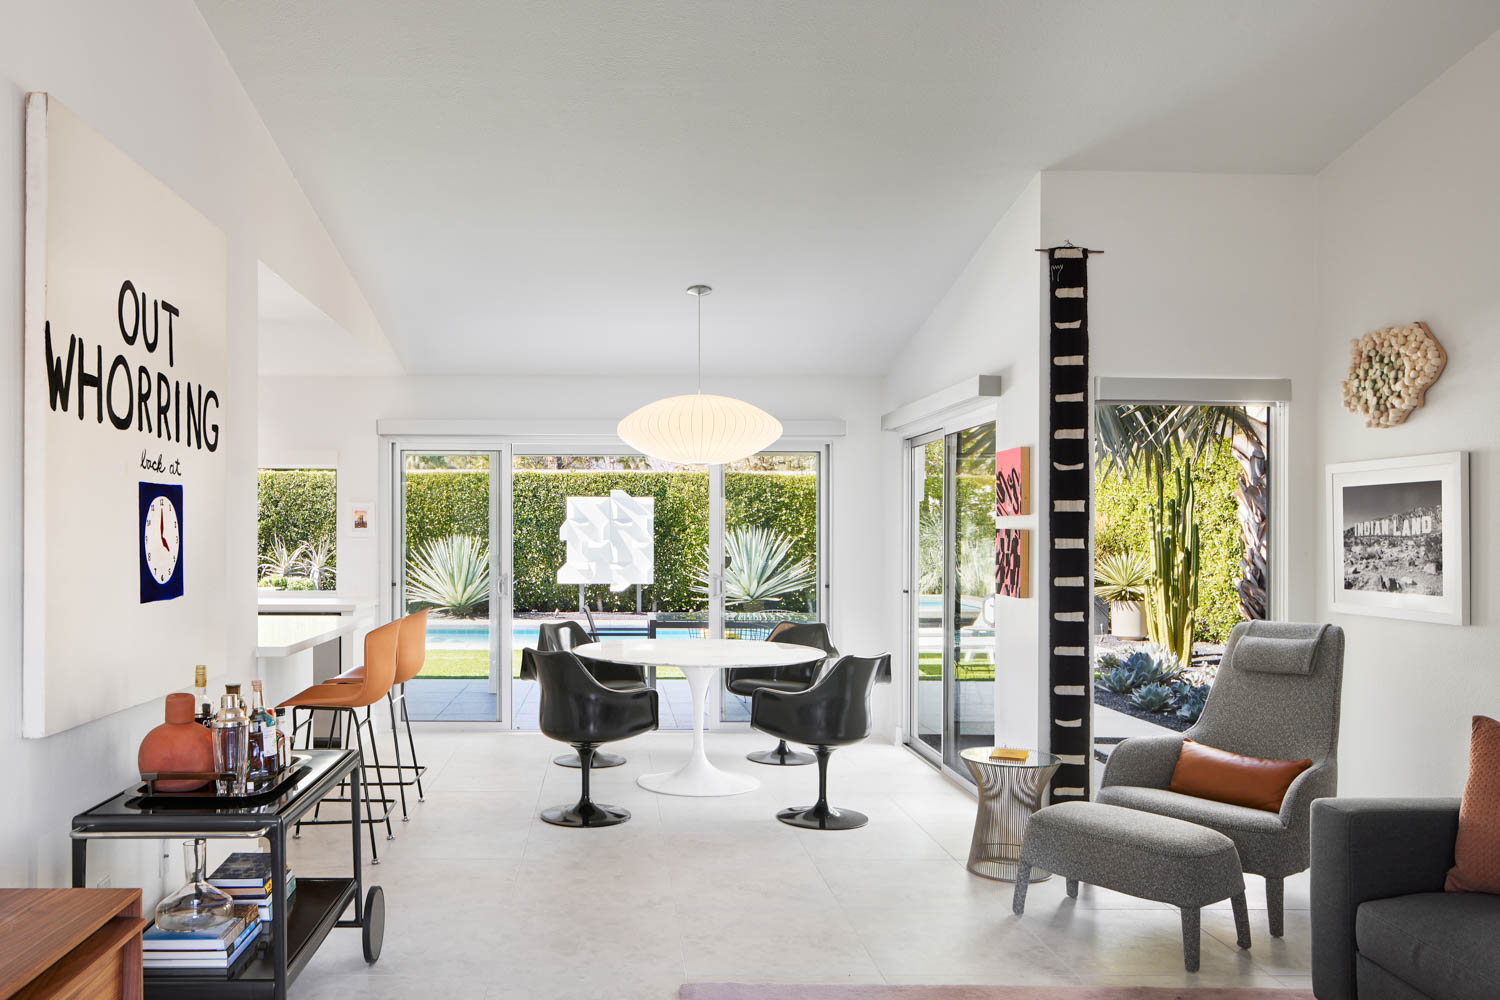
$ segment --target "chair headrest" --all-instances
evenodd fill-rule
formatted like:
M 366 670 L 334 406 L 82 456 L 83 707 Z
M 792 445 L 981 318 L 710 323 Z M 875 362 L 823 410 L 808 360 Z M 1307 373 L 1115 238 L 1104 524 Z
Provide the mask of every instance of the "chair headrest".
M 1327 624 L 1313 624 L 1263 621 L 1253 621 L 1240 626 L 1243 630 L 1234 649 L 1234 665 L 1236 669 L 1254 672 L 1280 674 L 1307 675 L 1311 673 L 1319 646 L 1331 626 Z

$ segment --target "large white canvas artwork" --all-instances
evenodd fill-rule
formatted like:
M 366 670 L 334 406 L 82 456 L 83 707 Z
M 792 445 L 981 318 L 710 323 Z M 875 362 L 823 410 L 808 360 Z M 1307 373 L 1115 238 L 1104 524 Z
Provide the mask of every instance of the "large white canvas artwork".
M 1469 623 L 1468 571 L 1467 452 L 1452 453 L 1330 465 L 1328 469 L 1332 575 L 1331 606 L 1334 611 L 1460 625 Z
M 566 517 L 560 528 L 560 537 L 566 544 L 566 560 L 556 576 L 560 584 L 607 585 L 616 593 L 635 585 L 648 585 L 654 582 L 654 497 L 636 498 L 615 489 L 609 497 L 567 497 Z
M 33 92 L 26 104 L 26 219 L 24 333 L 24 518 L 23 733 L 45 737 L 188 686 L 194 664 L 224 669 L 225 461 L 223 442 L 233 403 L 224 396 L 227 307 L 227 251 L 225 234 L 52 97 Z

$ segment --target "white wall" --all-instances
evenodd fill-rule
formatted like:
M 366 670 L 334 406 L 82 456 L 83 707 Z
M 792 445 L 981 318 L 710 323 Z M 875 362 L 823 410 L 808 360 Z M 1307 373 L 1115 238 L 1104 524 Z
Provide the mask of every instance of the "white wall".
M 615 420 L 651 399 L 682 391 L 683 378 L 423 377 L 265 377 L 260 382 L 260 457 L 265 464 L 297 463 L 303 455 L 336 459 L 341 509 L 353 500 L 374 500 L 379 506 L 375 538 L 351 538 L 341 517 L 338 552 L 340 592 L 379 597 L 379 546 L 389 527 L 390 496 L 379 479 L 378 419 L 440 419 Z M 831 442 L 831 620 L 836 644 L 845 652 L 869 654 L 893 650 L 900 634 L 880 612 L 882 574 L 886 557 L 879 531 L 888 492 L 879 476 L 879 379 L 868 378 L 708 378 L 704 388 L 743 397 L 785 420 L 844 419 L 847 433 Z M 888 739 L 895 725 L 891 688 L 876 689 L 878 735 Z
M 1289 616 L 1296 621 L 1312 614 L 1311 566 L 1304 560 L 1314 538 L 1311 518 L 1317 499 L 1311 440 L 1320 383 L 1302 357 L 1314 332 L 1317 295 L 1316 180 L 1305 176 L 1095 172 L 1047 172 L 1042 175 L 1042 245 L 1057 245 L 1067 241 L 1106 252 L 1089 260 L 1092 373 L 1097 376 L 1228 378 L 1291 378 L 1293 385 L 1286 464 L 1289 486 Z
M 1005 213 L 924 324 L 898 356 L 884 386 L 884 409 L 891 410 L 977 374 L 999 374 L 1003 393 L 992 406 L 968 415 L 970 425 L 992 415 L 997 425 L 997 447 L 1032 447 L 1034 512 L 1046 508 L 1046 441 L 1042 433 L 1044 407 L 1041 386 L 1043 269 L 1039 254 L 1041 195 L 1040 177 L 1032 180 Z M 1019 745 L 1035 745 L 1046 735 L 1046 701 L 1040 643 L 1045 613 L 1041 571 L 1047 548 L 1044 519 L 1035 515 L 1014 524 L 1033 528 L 1031 600 L 996 599 L 995 715 L 997 739 Z M 905 439 L 934 428 L 930 420 L 886 435 L 882 445 L 884 472 L 880 487 L 889 498 L 884 527 L 890 557 L 885 566 L 887 616 L 899 625 L 905 617 L 903 552 L 908 540 L 903 502 Z M 898 669 L 906 656 L 897 656 Z M 902 681 L 904 695 L 910 680 Z
M 47 90 L 225 231 L 228 238 L 229 373 L 224 395 L 224 445 L 229 461 L 226 552 L 229 625 L 220 662 L 210 664 L 212 674 L 244 676 L 251 670 L 254 641 L 256 333 L 257 261 L 262 259 L 347 328 L 380 338 L 374 317 L 193 4 L 186 1 L 123 5 L 104 0 L 51 0 L 7 6 L 0 46 L 0 189 L 10 194 L 0 201 L 0 301 L 8 304 L 11 330 L 0 366 L 0 393 L 10 402 L 0 414 L 0 463 L 13 471 L 21 468 L 23 169 L 23 97 L 30 90 Z M 159 700 L 37 742 L 20 739 L 22 482 L 13 474 L 0 485 L 0 657 L 8 666 L 0 677 L 0 755 L 10 779 L 8 807 L 0 812 L 0 885 L 67 885 L 70 817 L 124 787 L 135 775 L 135 751 L 143 734 L 162 719 Z M 157 883 L 156 843 L 92 847 L 90 884 L 107 875 L 114 886 L 145 886 L 149 903 Z M 79 627 L 89 627 L 87 594 L 78 595 Z M 181 859 L 174 850 L 169 882 L 180 881 Z M 182 687 L 190 686 L 192 663 L 181 664 Z
M 1471 567 L 1473 624 L 1466 628 L 1329 613 L 1327 511 L 1319 495 L 1314 534 L 1318 616 L 1341 623 L 1347 633 L 1340 791 L 1346 794 L 1457 795 L 1466 774 L 1470 714 L 1500 715 L 1500 626 L 1496 614 L 1500 537 L 1495 528 L 1500 480 L 1500 221 L 1500 101 L 1500 34 L 1490 38 L 1335 161 L 1319 176 L 1322 286 L 1317 341 L 1305 356 L 1323 390 L 1315 437 L 1319 491 L 1323 464 L 1462 449 L 1471 451 Z M 1350 340 L 1369 330 L 1415 320 L 1425 321 L 1449 353 L 1449 365 L 1422 408 L 1396 429 L 1370 429 L 1342 408 L 1337 386 L 1347 370 Z

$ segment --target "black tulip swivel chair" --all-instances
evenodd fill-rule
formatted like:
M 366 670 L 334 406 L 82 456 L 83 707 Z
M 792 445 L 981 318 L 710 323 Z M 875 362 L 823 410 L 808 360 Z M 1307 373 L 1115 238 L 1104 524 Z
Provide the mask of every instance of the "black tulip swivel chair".
M 577 656 L 568 651 L 542 652 L 528 649 L 523 652 L 523 666 L 528 659 L 540 685 L 540 729 L 547 737 L 571 744 L 579 756 L 582 788 L 578 804 L 545 809 L 540 817 L 550 824 L 573 827 L 600 827 L 623 823 L 630 818 L 629 810 L 593 802 L 590 795 L 590 776 L 597 749 L 602 743 L 629 738 L 658 728 L 658 693 L 653 689 L 645 687 L 622 691 L 607 686 L 594 678 Z
M 871 731 L 871 692 L 875 683 L 890 674 L 890 656 L 886 654 L 876 657 L 844 656 L 824 672 L 812 687 L 800 692 L 784 692 L 771 689 L 757 690 L 752 698 L 751 725 L 780 739 L 813 746 L 819 769 L 819 798 L 813 806 L 782 809 L 776 816 L 781 822 L 798 827 L 823 830 L 846 830 L 864 826 L 869 820 L 865 814 L 846 809 L 833 809 L 827 803 L 827 766 L 832 749 L 866 739 Z
M 646 686 L 645 668 L 637 665 L 589 659 L 583 659 L 584 668 L 605 686 L 618 690 L 632 690 Z M 567 650 L 595 641 L 591 633 L 576 622 L 567 620 L 559 622 L 547 622 L 539 625 L 537 649 L 542 652 L 553 652 Z M 598 751 L 591 766 L 597 769 L 620 766 L 627 761 L 622 755 Z M 581 766 L 578 754 L 570 752 L 554 758 L 554 765 L 577 768 Z M 521 679 L 534 680 L 539 679 L 528 672 L 527 663 L 523 656 Z
M 784 621 L 777 624 L 767 637 L 767 641 L 804 645 L 822 649 L 828 656 L 810 662 L 785 666 L 732 668 L 725 671 L 726 688 L 733 694 L 751 698 L 758 689 L 792 692 L 804 691 L 812 686 L 825 663 L 839 654 L 829 635 L 826 625 L 820 622 L 796 622 Z M 814 755 L 790 750 L 784 738 L 774 749 L 747 753 L 747 759 L 757 763 L 782 766 L 813 764 Z

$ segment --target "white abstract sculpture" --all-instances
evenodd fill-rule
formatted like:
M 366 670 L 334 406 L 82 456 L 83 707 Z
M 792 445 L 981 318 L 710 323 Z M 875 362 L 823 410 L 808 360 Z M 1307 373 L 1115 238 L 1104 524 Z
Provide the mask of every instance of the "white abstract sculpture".
M 566 544 L 566 561 L 557 574 L 557 583 L 583 585 L 608 584 L 612 592 L 621 592 L 634 585 L 648 585 L 654 583 L 654 498 L 636 498 L 615 489 L 608 497 L 567 497 L 567 513 L 558 535 Z

